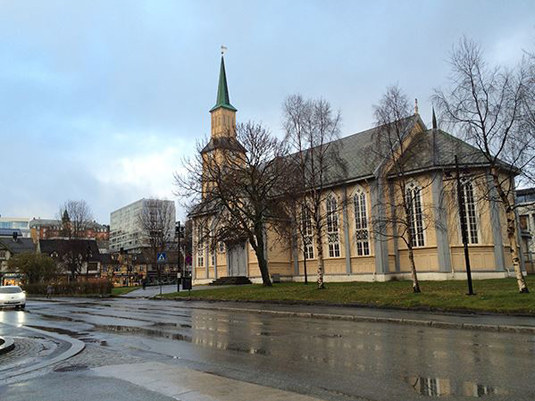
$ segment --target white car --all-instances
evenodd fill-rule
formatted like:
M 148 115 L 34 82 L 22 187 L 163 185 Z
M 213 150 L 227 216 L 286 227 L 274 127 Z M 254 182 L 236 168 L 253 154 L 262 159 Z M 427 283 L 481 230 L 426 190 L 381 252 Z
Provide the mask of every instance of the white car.
M 17 308 L 24 309 L 26 302 L 26 295 L 24 291 L 18 286 L 0 286 L 0 307 L 12 306 Z

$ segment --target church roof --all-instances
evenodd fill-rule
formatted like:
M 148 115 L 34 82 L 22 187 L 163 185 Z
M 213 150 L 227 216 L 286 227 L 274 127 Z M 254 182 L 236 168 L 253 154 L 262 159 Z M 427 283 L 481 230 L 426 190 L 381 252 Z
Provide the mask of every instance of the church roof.
M 488 161 L 480 150 L 464 141 L 450 134 L 439 129 L 427 129 L 418 114 L 404 119 L 408 130 L 417 123 L 421 124 L 424 130 L 416 134 L 415 143 L 404 165 L 406 173 L 416 172 L 421 170 L 445 167 L 450 168 L 454 166 L 454 156 L 458 155 L 459 163 L 465 167 L 480 167 L 488 165 Z M 382 164 L 384 160 L 377 151 L 377 136 L 381 134 L 382 127 L 375 127 L 370 129 L 341 138 L 331 143 L 333 153 L 338 152 L 344 170 L 343 174 L 339 172 L 330 177 L 326 177 L 328 186 L 335 185 L 339 183 L 375 177 L 376 171 Z M 511 168 L 511 167 L 502 162 L 503 168 Z
M 218 137 L 214 138 L 211 138 L 208 144 L 202 149 L 201 153 L 204 153 L 212 151 L 216 149 L 222 149 L 242 152 L 244 153 L 246 152 L 245 148 L 241 145 L 237 139 L 232 137 Z
M 209 111 L 211 112 L 221 107 L 234 111 L 238 111 L 230 103 L 229 93 L 228 88 L 225 69 L 224 60 L 223 55 L 221 58 L 221 62 L 219 80 L 217 96 L 215 106 Z

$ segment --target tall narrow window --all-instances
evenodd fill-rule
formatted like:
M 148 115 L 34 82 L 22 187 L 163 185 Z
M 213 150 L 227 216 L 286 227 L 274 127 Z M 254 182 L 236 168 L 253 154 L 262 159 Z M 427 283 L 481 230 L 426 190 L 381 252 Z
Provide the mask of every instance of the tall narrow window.
M 356 228 L 356 236 L 357 256 L 366 256 L 370 254 L 369 241 L 369 233 L 367 215 L 366 194 L 360 189 L 358 189 L 354 197 L 355 218 Z
M 464 205 L 465 220 L 467 225 L 468 243 L 473 244 L 478 244 L 478 231 L 477 220 L 476 205 L 473 185 L 471 180 L 467 178 L 461 178 L 461 193 L 463 197 Z
M 409 211 L 408 221 L 410 233 L 413 241 L 413 246 L 420 247 L 425 245 L 423 215 L 421 193 L 421 188 L 414 183 L 410 183 L 406 189 L 406 200 Z
M 326 203 L 327 219 L 327 231 L 329 251 L 329 257 L 339 257 L 340 255 L 339 232 L 338 225 L 338 219 L 337 202 L 335 197 L 331 195 L 327 199 Z
M 312 222 L 310 211 L 306 208 L 303 208 L 302 215 L 302 224 L 303 244 L 303 248 L 306 259 L 313 259 L 314 257 L 313 235 Z
M 197 231 L 197 266 L 195 267 L 203 267 L 204 265 L 204 248 L 203 235 L 203 231 L 201 227 L 199 227 Z

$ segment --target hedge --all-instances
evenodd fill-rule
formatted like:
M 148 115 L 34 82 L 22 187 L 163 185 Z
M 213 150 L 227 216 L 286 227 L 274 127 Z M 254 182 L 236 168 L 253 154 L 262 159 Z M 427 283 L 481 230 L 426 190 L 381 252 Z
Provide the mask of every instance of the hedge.
M 53 290 L 52 296 L 63 295 L 110 295 L 113 287 L 112 282 L 105 280 L 95 282 L 69 282 L 52 284 Z M 45 283 L 40 283 L 38 284 L 27 284 L 23 286 L 24 290 L 29 294 L 36 295 L 47 295 L 47 288 L 49 284 Z

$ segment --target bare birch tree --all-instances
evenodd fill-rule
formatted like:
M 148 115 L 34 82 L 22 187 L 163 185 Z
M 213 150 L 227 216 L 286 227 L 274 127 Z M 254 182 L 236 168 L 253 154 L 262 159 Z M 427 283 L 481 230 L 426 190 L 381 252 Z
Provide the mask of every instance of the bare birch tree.
M 283 106 L 283 124 L 285 132 L 285 138 L 295 152 L 290 158 L 298 177 L 296 191 L 300 195 L 297 199 L 299 203 L 295 208 L 298 217 L 303 214 L 311 217 L 313 234 L 317 252 L 317 285 L 319 289 L 325 288 L 324 280 L 325 263 L 323 245 L 333 240 L 329 235 L 335 235 L 326 232 L 328 227 L 333 225 L 336 216 L 339 212 L 341 206 L 339 202 L 335 210 L 328 210 L 326 203 L 330 195 L 327 189 L 337 182 L 341 181 L 347 174 L 346 164 L 340 156 L 339 145 L 336 141 L 339 137 L 341 117 L 339 112 L 334 112 L 328 102 L 322 99 L 316 100 L 305 99 L 300 95 L 292 95 L 287 98 Z M 308 235 L 303 235 L 302 227 L 298 231 L 301 235 L 301 242 L 308 241 Z M 301 218 L 295 219 L 298 225 Z
M 68 238 L 82 238 L 86 235 L 86 231 L 94 224 L 93 219 L 93 215 L 90 207 L 85 200 L 68 200 L 60 207 L 59 214 L 59 218 L 62 222 L 63 235 Z
M 244 124 L 238 124 L 234 133 L 230 133 L 220 144 L 220 148 L 205 152 L 200 145 L 198 155 L 184 163 L 185 174 L 175 174 L 178 195 L 184 198 L 194 196 L 195 207 L 192 214 L 196 216 L 197 241 L 214 249 L 219 241 L 229 245 L 247 240 L 255 252 L 264 286 L 272 286 L 266 255 L 266 231 L 268 226 L 276 231 L 288 225 L 287 218 L 281 205 L 286 193 L 291 189 L 288 178 L 291 174 L 290 166 L 286 159 L 287 147 L 260 124 L 249 122 Z
M 493 189 L 485 192 L 485 198 L 492 203 L 501 205 L 505 214 L 507 223 L 507 236 L 519 291 L 526 294 L 528 290 L 521 268 L 517 225 L 514 199 L 515 177 L 520 184 L 534 181 L 533 169 L 535 158 L 535 136 L 533 122 L 533 88 L 530 84 L 530 74 L 525 62 L 514 69 L 510 70 L 500 66 L 492 67 L 485 62 L 481 46 L 464 37 L 453 49 L 450 59 L 451 69 L 450 87 L 446 90 L 436 89 L 433 100 L 441 115 L 442 121 L 453 129 L 455 133 L 477 148 L 485 158 Z
M 417 293 L 421 292 L 417 274 L 414 252 L 415 247 L 424 245 L 424 233 L 431 219 L 431 214 L 428 206 L 423 203 L 422 195 L 431 182 L 420 182 L 416 185 L 411 176 L 412 165 L 426 145 L 427 138 L 423 136 L 416 137 L 413 132 L 415 115 L 411 111 L 407 97 L 398 86 L 390 86 L 378 104 L 374 106 L 376 128 L 373 136 L 374 150 L 370 156 L 381 168 L 379 179 L 388 180 L 392 186 L 393 193 L 378 201 L 374 208 L 372 226 L 374 234 L 380 238 L 394 238 L 401 239 L 407 248 L 410 267 L 413 291 Z M 384 209 L 385 213 L 378 213 L 379 209 Z

